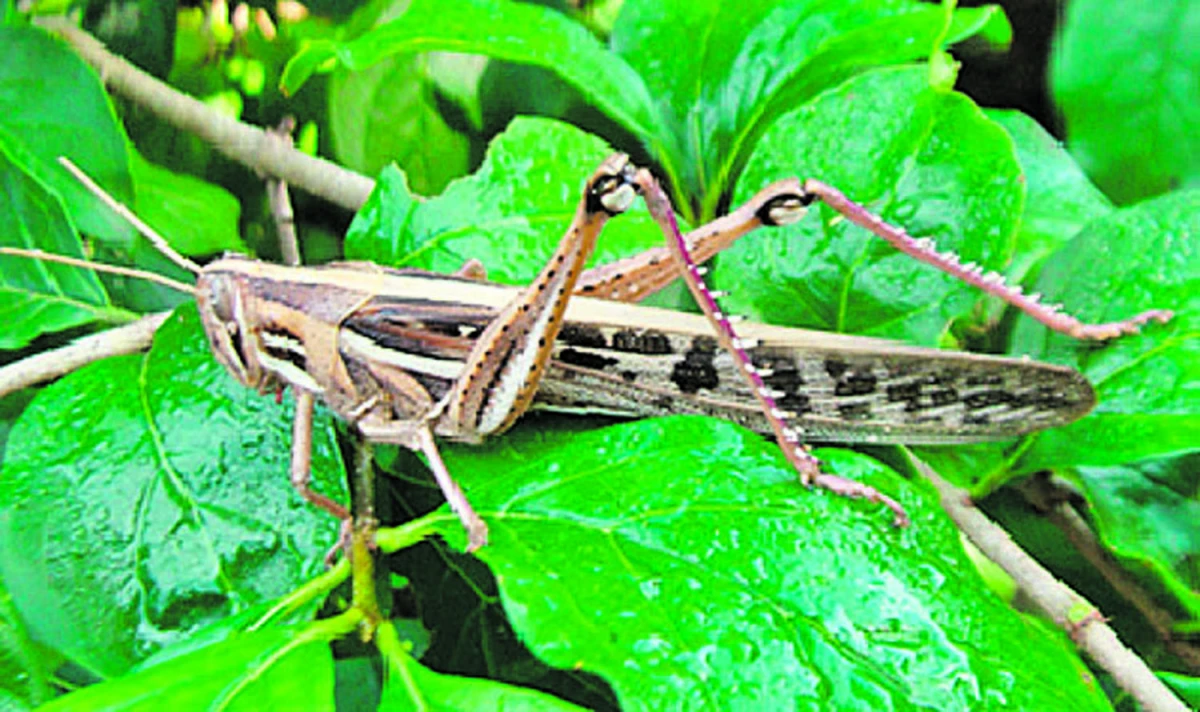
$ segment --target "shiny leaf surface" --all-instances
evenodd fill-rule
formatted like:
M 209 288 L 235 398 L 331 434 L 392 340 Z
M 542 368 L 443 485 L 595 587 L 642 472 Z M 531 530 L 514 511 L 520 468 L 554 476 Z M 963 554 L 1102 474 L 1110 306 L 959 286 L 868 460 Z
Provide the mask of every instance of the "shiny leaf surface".
M 539 657 L 556 666 L 599 673 L 613 685 L 624 709 L 676 707 L 724 709 L 749 705 L 773 708 L 903 709 L 1106 708 L 1100 690 L 1081 681 L 1082 668 L 1061 636 L 1010 611 L 974 577 L 953 529 L 931 496 L 867 457 L 837 450 L 818 451 L 832 471 L 872 484 L 899 498 L 914 516 L 914 527 L 897 531 L 879 506 L 802 489 L 774 445 L 737 427 L 705 419 L 680 417 L 637 422 L 592 432 L 543 435 L 524 431 L 479 449 L 455 448 L 446 455 L 491 528 L 492 544 L 478 554 L 494 571 L 504 606 L 519 635 Z M 448 540 L 462 544 L 458 522 L 448 518 L 442 528 Z
M 931 89 L 923 66 L 871 71 L 779 119 L 762 139 L 740 180 L 734 203 L 741 203 L 773 181 L 791 177 L 814 178 L 831 185 L 892 224 L 904 226 L 911 235 L 934 239 L 939 250 L 955 252 L 964 260 L 1001 270 L 1010 258 L 1024 191 L 1010 139 L 964 96 Z M 732 292 L 727 304 L 737 313 L 778 324 L 887 337 L 918 344 L 936 345 L 954 320 L 968 317 L 981 299 L 979 291 L 910 258 L 816 203 L 805 218 L 793 226 L 755 232 L 719 257 L 713 279 L 718 287 Z
M 337 523 L 319 516 L 291 489 L 288 479 L 291 410 L 234 382 L 212 358 L 191 308 L 160 329 L 150 354 L 119 357 L 92 364 L 42 391 L 13 427 L 0 476 L 7 485 L 0 490 L 0 571 L 17 608 L 37 638 L 101 677 L 119 674 L 135 662 L 202 625 L 288 591 L 323 568 L 321 557 L 336 540 Z M 344 475 L 328 418 L 319 420 L 312 463 L 317 488 L 344 500 Z
M 517 284 L 528 282 L 542 267 L 572 221 L 585 181 L 612 151 L 602 141 L 568 125 L 544 119 L 518 119 L 492 142 L 481 168 L 469 177 L 453 182 L 441 196 L 424 202 L 411 196 L 401 174 L 385 170 L 374 193 L 358 215 L 347 236 L 346 256 L 394 266 L 415 267 L 449 274 L 473 257 L 484 264 L 489 281 Z M 639 200 L 630 211 L 607 224 L 590 264 L 604 263 L 662 243 L 663 237 Z

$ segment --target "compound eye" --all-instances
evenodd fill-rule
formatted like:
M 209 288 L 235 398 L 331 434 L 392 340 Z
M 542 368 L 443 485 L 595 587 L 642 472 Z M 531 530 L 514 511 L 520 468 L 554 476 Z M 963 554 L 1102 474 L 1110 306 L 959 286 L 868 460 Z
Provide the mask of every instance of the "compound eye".
M 215 279 L 209 282 L 209 302 L 216 317 L 227 325 L 235 324 L 233 301 L 236 297 L 227 283 L 219 279 Z
M 775 197 L 766 202 L 758 212 L 758 218 L 766 226 L 783 226 L 792 224 L 800 220 L 805 214 L 812 201 L 812 196 L 790 194 Z

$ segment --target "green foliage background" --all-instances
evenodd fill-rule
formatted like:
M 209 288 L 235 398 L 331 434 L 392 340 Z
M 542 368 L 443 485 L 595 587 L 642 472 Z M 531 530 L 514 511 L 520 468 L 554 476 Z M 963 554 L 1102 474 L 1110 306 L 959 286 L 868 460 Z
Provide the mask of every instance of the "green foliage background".
M 1076 0 L 1067 14 L 1052 75 L 1071 154 L 1025 114 L 981 107 L 954 89 L 956 42 L 1004 46 L 1013 32 L 1001 11 L 894 0 L 587 3 L 581 10 L 504 2 L 375 2 L 276 23 L 277 36 L 190 8 L 164 13 L 162 3 L 90 4 L 88 25 L 143 66 L 219 111 L 264 126 L 295 115 L 298 146 L 377 177 L 376 191 L 352 219 L 295 193 L 307 261 L 338 256 L 448 272 L 477 257 L 495 280 L 518 284 L 532 277 L 570 219 L 582 179 L 615 148 L 656 169 L 686 222 L 700 225 L 778 178 L 815 176 L 887 219 L 1027 286 L 1087 321 L 1115 320 L 1154 306 L 1177 310 L 1174 321 L 1103 347 L 1072 342 L 907 259 L 818 207 L 798 225 L 748 237 L 715 261 L 711 277 L 739 313 L 775 323 L 1022 355 L 1079 368 L 1096 386 L 1100 404 L 1089 418 L 1023 442 L 922 452 L 942 473 L 971 489 L 1037 553 L 1071 575 L 1082 563 L 1011 499 L 1010 480 L 1047 468 L 1077 484 L 1102 544 L 1182 627 L 1200 612 L 1197 389 L 1197 238 L 1200 228 L 1195 132 L 1179 131 L 1171 108 L 1195 81 L 1196 51 L 1180 42 L 1160 56 L 1154 43 L 1198 22 L 1188 2 L 1136 14 L 1138 33 L 1092 22 L 1119 3 Z M 362 646 L 344 614 L 346 565 L 323 569 L 337 527 L 299 501 L 286 483 L 290 408 L 239 387 L 208 355 L 193 307 L 180 306 L 147 353 L 96 362 L 44 388 L 0 399 L 5 447 L 0 475 L 0 699 L 6 708 L 127 709 L 145 706 L 346 709 L 630 708 L 1104 709 L 1129 705 L 1088 672 L 1063 634 L 1003 603 L 975 572 L 934 496 L 894 451 L 819 450 L 831 469 L 896 495 L 914 516 L 913 528 L 897 532 L 877 507 L 802 490 L 774 445 L 727 423 L 697 417 L 602 425 L 582 419 L 537 417 L 483 448 L 447 447 L 447 461 L 492 529 L 492 543 L 474 558 L 459 554 L 464 538 L 414 457 L 383 451 L 381 581 L 392 620 Z M 126 224 L 79 187 L 54 160 L 66 154 L 190 256 L 245 250 L 269 259 L 276 249 L 260 178 L 113 94 L 74 52 L 5 3 L 0 41 L 12 57 L 0 66 L 1 243 L 166 269 Z M 161 290 L 65 267 L 0 256 L 0 345 L 10 361 L 181 300 Z M 1162 670 L 1186 671 L 1123 600 L 1084 575 L 1085 591 Z M 314 466 L 318 488 L 344 499 L 343 426 L 320 414 Z M 602 263 L 662 241 L 641 208 L 613 222 L 596 255 Z M 1161 81 L 1114 83 L 1111 65 L 1157 56 Z M 687 308 L 680 292 L 666 292 L 657 303 Z

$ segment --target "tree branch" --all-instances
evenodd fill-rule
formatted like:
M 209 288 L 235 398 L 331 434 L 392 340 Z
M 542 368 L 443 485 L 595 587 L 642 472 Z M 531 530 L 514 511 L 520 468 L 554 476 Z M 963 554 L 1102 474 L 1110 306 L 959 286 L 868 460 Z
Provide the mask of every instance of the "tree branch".
M 1009 574 L 1042 612 L 1068 633 L 1077 646 L 1099 666 L 1111 675 L 1116 683 L 1133 697 L 1149 712 L 1186 712 L 1187 708 L 1162 681 L 1158 679 L 1141 658 L 1126 647 L 1099 615 L 1090 615 L 1081 620 L 1075 617 L 1077 612 L 1096 612 L 1096 608 L 1083 597 L 1058 580 L 1012 540 L 1007 533 L 972 504 L 966 491 L 951 484 L 924 463 L 913 457 L 913 464 L 938 490 L 943 507 L 959 527 L 984 554 Z
M 1049 522 L 1059 528 L 1080 553 L 1109 583 L 1125 600 L 1142 614 L 1160 637 L 1170 652 L 1178 657 L 1192 675 L 1200 674 L 1200 648 L 1176 636 L 1173 629 L 1174 620 L 1171 614 L 1157 603 L 1153 595 L 1124 570 L 1071 503 L 1066 489 L 1050 477 L 1037 476 L 1023 479 L 1016 487 L 1029 503 L 1043 513 Z
M 64 347 L 34 355 L 13 363 L 0 367 L 0 397 L 12 392 L 60 377 L 94 361 L 114 356 L 142 351 L 150 346 L 154 332 L 169 315 L 169 311 L 149 315 L 129 324 L 84 337 Z
M 291 184 L 349 210 L 357 210 L 374 188 L 374 180 L 328 161 L 304 154 L 279 137 L 221 114 L 195 99 L 176 90 L 108 51 L 102 43 L 60 15 L 36 19 L 38 25 L 61 36 L 98 72 L 105 84 L 178 128 L 193 133 L 210 143 L 223 154 L 265 175 L 277 176 Z

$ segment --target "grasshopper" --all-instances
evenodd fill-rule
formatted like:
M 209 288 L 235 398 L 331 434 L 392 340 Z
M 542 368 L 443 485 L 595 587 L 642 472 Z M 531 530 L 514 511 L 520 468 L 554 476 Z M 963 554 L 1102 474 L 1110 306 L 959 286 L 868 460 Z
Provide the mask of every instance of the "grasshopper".
M 682 236 L 669 203 L 653 176 L 619 153 L 604 161 L 586 183 L 572 223 L 542 270 L 524 289 L 487 283 L 470 263 L 454 276 L 354 262 L 292 268 L 229 255 L 200 268 L 178 258 L 198 275 L 193 292 L 213 355 L 241 384 L 265 392 L 290 387 L 298 394 L 290 480 L 305 499 L 347 522 L 348 509 L 309 488 L 313 402 L 318 398 L 369 441 L 402 445 L 424 454 L 440 488 L 466 529 L 470 551 L 487 543 L 487 528 L 440 459 L 437 438 L 473 443 L 508 430 L 530 407 L 642 417 L 680 413 L 712 414 L 774 436 L 804 483 L 885 504 L 901 527 L 909 521 L 901 505 L 871 487 L 823 473 L 804 440 L 868 443 L 944 444 L 1004 439 L 1071 422 L 1091 410 L 1096 398 L 1086 379 L 1069 368 L 1012 359 L 912 347 L 881 340 L 746 323 L 739 325 L 717 305 L 721 295 L 707 288 L 700 263 L 753 229 L 796 222 L 817 199 L 902 250 L 1012 303 L 1051 327 L 1080 338 L 1111 338 L 1172 315 L 1156 309 L 1122 322 L 1087 326 L 971 265 L 885 223 L 830 187 L 813 180 L 776 182 L 726 216 Z M 591 271 L 582 269 L 605 223 L 628 208 L 640 193 L 666 236 L 668 245 Z M 658 290 L 682 274 L 705 315 L 699 316 L 628 304 Z M 170 250 L 147 226 L 134 223 L 163 250 Z M 47 256 L 4 248 L 0 254 Z M 78 178 L 103 193 L 75 169 Z

